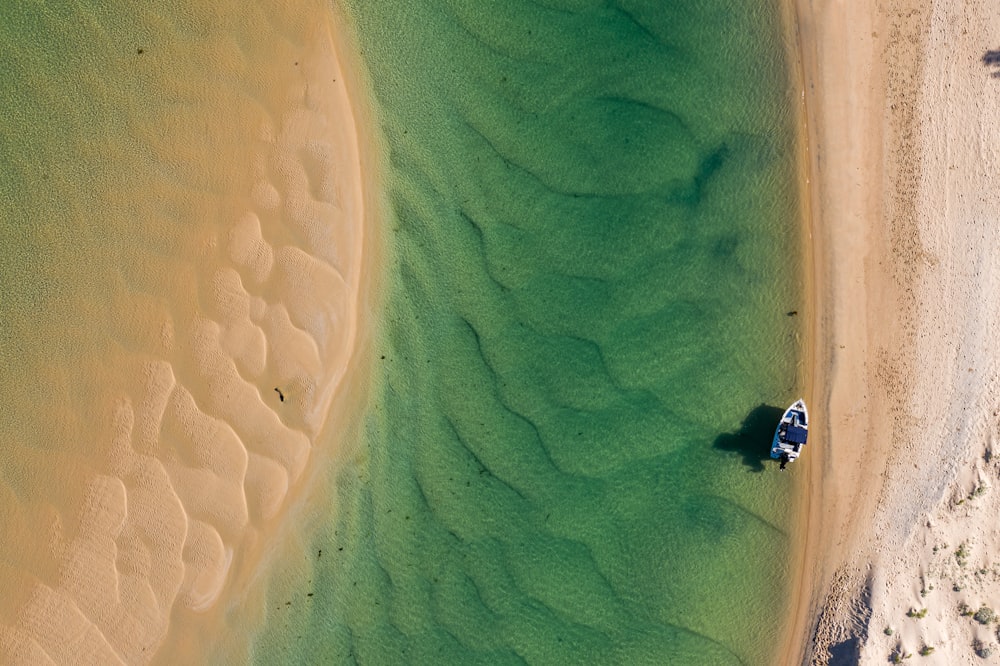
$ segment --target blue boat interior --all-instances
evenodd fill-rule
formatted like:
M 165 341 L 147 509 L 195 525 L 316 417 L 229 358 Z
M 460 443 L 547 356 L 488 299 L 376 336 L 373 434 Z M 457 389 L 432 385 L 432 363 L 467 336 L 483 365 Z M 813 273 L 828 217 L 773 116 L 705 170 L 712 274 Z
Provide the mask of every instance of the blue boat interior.
M 807 432 L 806 430 L 795 425 L 792 425 L 787 428 L 785 435 L 785 439 L 790 442 L 800 444 L 805 443 L 807 438 Z

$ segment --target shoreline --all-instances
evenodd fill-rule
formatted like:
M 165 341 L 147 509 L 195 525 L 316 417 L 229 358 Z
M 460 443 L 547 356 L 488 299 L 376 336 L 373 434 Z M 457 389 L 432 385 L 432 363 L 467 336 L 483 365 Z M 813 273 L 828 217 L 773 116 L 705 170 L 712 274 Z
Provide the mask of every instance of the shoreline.
M 871 300 L 883 300 L 888 289 L 871 268 L 882 261 L 869 242 L 870 227 L 882 219 L 877 176 L 882 159 L 881 128 L 874 117 L 880 106 L 879 82 L 884 75 L 873 57 L 874 14 L 871 9 L 848 10 L 826 1 L 788 0 L 785 11 L 790 15 L 801 98 L 800 131 L 805 232 L 811 253 L 805 281 L 813 309 L 807 341 L 808 392 L 816 405 L 812 427 L 816 441 L 809 460 L 801 551 L 801 573 L 792 592 L 789 629 L 781 663 L 826 663 L 816 655 L 829 647 L 841 657 L 851 649 L 851 637 L 842 628 L 856 625 L 857 601 L 863 595 L 864 576 L 844 576 L 844 565 L 863 538 L 861 524 L 874 507 L 874 498 L 865 493 L 876 478 L 868 465 L 860 460 L 861 447 L 851 448 L 844 443 L 865 441 L 879 429 L 865 422 L 869 388 L 868 355 L 877 342 L 871 339 Z
M 807 93 L 815 65 L 803 47 L 810 40 L 800 15 L 801 9 L 798 0 L 781 0 L 781 11 L 795 115 L 796 174 L 799 185 L 800 245 L 803 258 L 803 300 L 809 315 L 804 326 L 799 384 L 805 387 L 806 404 L 814 404 L 822 386 L 825 366 L 817 361 L 822 345 L 821 308 L 824 302 L 817 290 L 826 281 L 820 280 L 815 216 L 818 212 L 817 165 L 813 158 L 814 128 L 810 120 L 810 97 Z M 801 662 L 806 648 L 805 637 L 815 605 L 816 584 L 807 582 L 808 563 L 816 558 L 814 552 L 819 527 L 816 512 L 821 504 L 821 487 L 816 484 L 823 448 L 814 444 L 808 463 L 799 475 L 800 515 L 795 522 L 801 546 L 792 569 L 788 615 L 780 650 L 776 653 L 777 663 L 792 664 Z M 824 415 L 821 410 L 813 410 L 811 429 L 815 439 L 823 431 Z M 825 436 L 819 441 L 829 441 Z
M 994 448 L 1000 439 L 1000 406 L 992 395 L 1000 382 L 996 333 L 1000 330 L 1000 307 L 989 298 L 1000 285 L 1000 268 L 990 252 L 1000 241 L 996 145 L 1000 145 L 996 79 L 984 65 L 983 53 L 998 46 L 1000 22 L 980 1 L 959 11 L 938 0 L 929 7 L 914 0 L 894 0 L 881 7 L 845 7 L 830 1 L 793 0 L 808 110 L 813 238 L 815 317 L 812 387 L 821 439 L 810 460 L 808 517 L 803 547 L 806 571 L 793 592 L 793 612 L 783 664 L 883 664 L 892 656 L 921 655 L 921 664 L 983 663 L 975 650 L 999 650 L 996 624 L 975 622 L 961 608 L 1000 607 L 1000 567 L 990 556 L 1000 550 L 1000 536 L 990 518 L 1000 511 L 1000 493 L 990 490 L 1000 476 Z
M 246 634 L 259 632 L 270 605 L 270 575 L 289 566 L 317 498 L 328 504 L 334 491 L 324 487 L 337 460 L 352 454 L 357 402 L 365 399 L 368 333 L 378 301 L 378 158 L 361 69 L 349 70 L 348 27 L 332 8 L 311 2 L 293 7 L 191 4 L 160 22 L 141 24 L 149 33 L 139 45 L 108 55 L 110 66 L 128 74 L 111 78 L 125 138 L 102 147 L 107 176 L 64 202 L 74 230 L 100 225 L 116 243 L 94 243 L 72 292 L 82 312 L 95 316 L 67 361 L 54 355 L 31 370 L 63 391 L 54 400 L 15 396 L 9 408 L 24 417 L 8 458 L 36 484 L 18 496 L 5 484 L 7 542 L 0 574 L 11 597 L 0 607 L 0 662 L 194 663 L 211 650 L 247 656 Z M 46 333 L 57 339 L 81 328 L 72 321 Z M 84 60 L 80 78 L 100 75 Z
M 313 587 L 317 563 L 314 538 L 339 509 L 337 479 L 343 465 L 367 454 L 361 445 L 363 410 L 369 396 L 374 358 L 372 346 L 376 343 L 376 317 L 382 302 L 382 273 L 378 267 L 385 259 L 386 249 L 380 231 L 380 219 L 387 205 L 380 182 L 384 152 L 380 141 L 378 111 L 370 85 L 370 80 L 348 12 L 344 8 L 331 7 L 330 39 L 339 76 L 345 83 L 347 109 L 342 109 L 352 120 L 361 175 L 356 192 L 362 211 L 360 218 L 363 235 L 354 305 L 356 330 L 341 382 L 348 389 L 335 392 L 328 414 L 333 417 L 318 435 L 315 455 L 300 484 L 288 497 L 288 514 L 277 524 L 271 537 L 272 545 L 255 570 L 248 575 L 246 593 L 237 599 L 241 604 L 249 601 L 256 606 L 249 632 L 238 634 L 230 643 L 213 638 L 213 658 L 258 662 L 256 651 L 269 641 L 268 596 L 274 589 L 297 593 Z M 227 621 L 239 622 L 232 606 L 225 611 Z M 289 621 L 274 619 L 279 625 Z M 322 512 L 315 511 L 316 506 L 324 507 Z
M 313 411 L 324 420 L 314 433 L 308 464 L 294 486 L 289 486 L 281 513 L 270 520 L 266 538 L 261 537 L 256 561 L 226 583 L 232 594 L 216 607 L 217 623 L 207 622 L 203 612 L 172 642 L 182 651 L 168 651 L 169 639 L 155 657 L 158 664 L 198 658 L 189 637 L 199 634 L 216 657 L 246 661 L 252 653 L 254 640 L 267 630 L 269 598 L 276 587 L 295 589 L 307 587 L 306 580 L 312 578 L 313 546 L 308 539 L 316 531 L 316 504 L 326 507 L 323 516 L 336 511 L 336 485 L 330 480 L 338 465 L 357 452 L 360 409 L 368 394 L 371 336 L 380 297 L 378 262 L 382 248 L 378 232 L 381 196 L 377 125 L 366 74 L 345 12 L 331 7 L 306 13 L 322 16 L 322 23 L 309 28 L 309 53 L 303 57 L 316 59 L 319 68 L 304 83 L 303 97 L 310 109 L 320 108 L 333 127 L 334 148 L 343 152 L 335 165 L 329 167 L 337 176 L 338 211 L 335 223 L 353 225 L 351 248 L 335 247 L 337 255 L 353 265 L 349 276 L 344 277 L 351 288 L 343 321 L 339 312 L 333 313 L 338 323 L 349 321 L 347 335 L 333 360 L 326 402 Z M 251 631 L 237 634 L 232 641 L 219 640 L 225 634 L 213 626 L 240 623 Z M 324 104 L 318 96 L 310 103 L 311 88 L 319 88 L 328 98 Z M 317 136 L 314 140 L 322 141 L 332 137 Z M 324 85 L 329 77 L 334 86 Z
M 876 55 L 877 16 L 871 8 L 848 9 L 831 2 L 791 0 L 801 72 L 807 163 L 806 192 L 810 207 L 806 225 L 812 235 L 813 263 L 811 293 L 815 309 L 812 319 L 811 393 L 818 407 L 813 424 L 820 439 L 810 459 L 807 515 L 802 553 L 804 573 L 794 594 L 792 628 L 782 663 L 854 663 L 849 656 L 865 638 L 864 622 L 867 570 L 857 554 L 871 537 L 864 528 L 866 517 L 876 511 L 880 493 L 873 493 L 880 469 L 889 463 L 891 450 L 863 445 L 864 441 L 887 439 L 881 416 L 892 411 L 893 391 L 872 381 L 870 362 L 872 352 L 885 344 L 882 334 L 893 330 L 896 316 L 905 303 L 898 284 L 887 283 L 879 269 L 887 259 L 877 241 L 884 229 L 883 204 L 880 193 L 884 130 L 878 114 L 882 106 L 881 82 L 887 76 Z

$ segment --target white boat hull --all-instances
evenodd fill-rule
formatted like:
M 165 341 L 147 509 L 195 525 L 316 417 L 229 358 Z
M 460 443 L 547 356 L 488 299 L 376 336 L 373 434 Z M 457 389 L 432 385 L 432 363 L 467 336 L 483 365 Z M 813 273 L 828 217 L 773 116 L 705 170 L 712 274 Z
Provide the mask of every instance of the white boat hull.
M 785 411 L 776 429 L 771 448 L 771 458 L 781 460 L 783 470 L 784 465 L 797 459 L 806 444 L 808 433 L 808 414 L 804 400 L 799 399 Z

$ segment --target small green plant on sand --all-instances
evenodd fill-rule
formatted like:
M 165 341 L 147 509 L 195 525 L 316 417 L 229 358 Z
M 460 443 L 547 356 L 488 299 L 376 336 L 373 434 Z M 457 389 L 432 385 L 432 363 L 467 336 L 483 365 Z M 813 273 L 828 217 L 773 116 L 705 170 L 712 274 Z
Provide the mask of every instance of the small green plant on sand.
M 958 608 L 960 615 L 964 617 L 969 617 L 973 615 L 972 609 L 965 603 L 961 603 Z
M 989 487 L 985 484 L 981 484 L 974 489 L 970 494 L 968 499 L 973 499 L 980 496 L 984 494 Z
M 993 646 L 984 643 L 978 639 L 974 639 L 972 646 L 976 655 L 983 659 L 989 658 L 993 653 Z
M 889 636 L 893 635 L 894 631 L 891 627 L 886 627 L 884 630 L 884 634 L 888 636 Z
M 955 554 L 956 559 L 959 565 L 964 567 L 967 561 L 969 554 L 969 552 L 967 548 L 967 544 L 963 542 L 956 551 Z
M 932 646 L 924 645 L 919 652 L 920 656 L 928 656 L 934 653 L 935 648 Z
M 991 624 L 992 622 L 996 621 L 997 617 L 996 612 L 992 609 L 984 605 L 980 609 L 976 611 L 973 617 L 978 623 L 985 625 Z
M 901 645 L 897 645 L 895 649 L 890 653 L 889 660 L 891 664 L 901 664 L 906 659 L 912 658 L 912 654 L 905 652 Z
M 906 615 L 911 618 L 922 619 L 926 616 L 928 612 L 928 608 L 924 608 L 917 610 L 912 608 L 908 610 Z

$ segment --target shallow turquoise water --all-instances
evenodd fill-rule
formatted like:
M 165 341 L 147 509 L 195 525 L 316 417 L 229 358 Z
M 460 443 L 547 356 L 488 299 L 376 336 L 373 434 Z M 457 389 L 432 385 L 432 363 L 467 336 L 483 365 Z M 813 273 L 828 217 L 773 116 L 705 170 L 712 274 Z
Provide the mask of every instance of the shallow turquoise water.
M 337 472 L 338 509 L 323 517 L 313 541 L 316 557 L 298 577 L 272 587 L 268 627 L 255 648 L 257 663 L 571 663 L 768 664 L 787 606 L 784 583 L 792 525 L 782 506 L 792 498 L 791 478 L 763 463 L 774 409 L 797 397 L 798 320 L 785 314 L 801 308 L 799 247 L 789 94 L 777 7 L 769 2 L 592 1 L 348 0 L 347 5 L 372 82 L 386 148 L 386 292 L 374 362 L 376 373 L 357 457 Z M 746 418 L 751 433 L 733 437 Z

